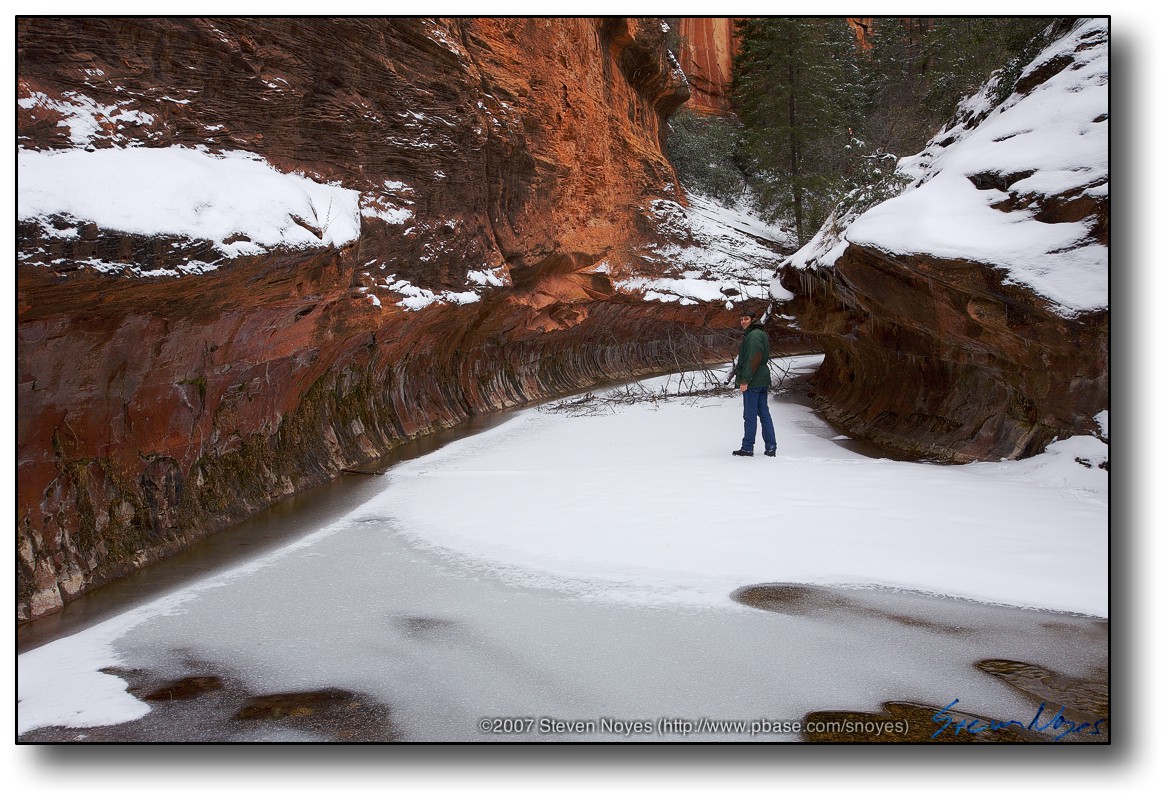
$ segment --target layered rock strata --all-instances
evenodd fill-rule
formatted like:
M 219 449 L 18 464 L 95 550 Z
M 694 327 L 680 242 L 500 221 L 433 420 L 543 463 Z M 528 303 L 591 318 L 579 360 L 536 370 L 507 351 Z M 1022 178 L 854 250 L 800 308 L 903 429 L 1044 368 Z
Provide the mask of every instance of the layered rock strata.
M 782 266 L 779 280 L 798 297 L 788 307 L 804 330 L 823 335 L 826 358 L 814 381 L 818 409 L 847 430 L 915 456 L 954 462 L 1031 456 L 1059 438 L 1080 434 L 1107 435 L 1097 417 L 1109 407 L 1107 23 L 1085 19 L 1052 44 L 1024 70 L 1012 95 L 999 103 L 995 83 L 964 103 L 956 119 L 920 155 L 902 161 L 899 173 L 911 182 L 904 192 L 865 211 L 840 209 L 813 241 Z
M 687 96 L 686 83 L 667 55 L 660 21 L 631 19 L 24 19 L 18 20 L 20 188 L 18 283 L 18 617 L 26 619 L 52 612 L 73 596 L 183 547 L 204 534 L 387 451 L 399 442 L 476 414 L 586 387 L 595 382 L 722 358 L 731 351 L 729 293 L 717 301 L 650 303 L 628 281 L 666 277 L 675 268 L 658 254 L 683 242 L 661 226 L 653 203 L 685 201 L 659 143 L 666 118 Z
M 1037 454 L 1058 438 L 1098 432 L 1095 415 L 1108 408 L 1108 310 L 1064 318 L 1040 296 L 1002 284 L 996 272 L 972 261 L 897 256 L 853 245 L 832 269 L 801 271 L 784 283 L 802 294 L 794 312 L 805 329 L 822 335 L 825 360 L 813 379 L 815 408 L 846 431 L 911 456 L 948 462 L 1021 458 Z

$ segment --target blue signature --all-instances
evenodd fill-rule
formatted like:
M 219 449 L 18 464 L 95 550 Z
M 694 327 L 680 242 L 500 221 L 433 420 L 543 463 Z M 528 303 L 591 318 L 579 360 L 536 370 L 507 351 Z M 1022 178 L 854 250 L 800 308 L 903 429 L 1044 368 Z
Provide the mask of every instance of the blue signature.
M 1027 723 L 1014 719 L 1006 722 L 993 720 L 986 722 L 980 719 L 967 719 L 958 720 L 948 711 L 960 701 L 956 698 L 940 711 L 932 716 L 934 723 L 943 725 L 929 737 L 934 738 L 953 725 L 956 738 L 962 731 L 972 735 L 1013 727 L 1040 732 L 1049 730 L 1060 733 L 1053 740 L 1058 741 L 1070 734 L 1102 735 L 1101 727 L 1108 721 L 1104 718 L 1089 722 L 1075 722 L 1064 716 L 1064 705 L 1049 719 L 1041 724 L 1040 720 L 1047 706 L 1042 702 L 1031 721 Z

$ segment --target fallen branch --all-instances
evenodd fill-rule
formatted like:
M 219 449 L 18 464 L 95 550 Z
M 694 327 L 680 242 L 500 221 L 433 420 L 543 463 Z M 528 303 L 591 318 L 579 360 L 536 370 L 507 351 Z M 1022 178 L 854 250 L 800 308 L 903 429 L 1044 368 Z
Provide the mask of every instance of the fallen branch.
M 646 402 L 654 404 L 679 399 L 695 402 L 702 398 L 731 396 L 738 393 L 738 389 L 724 382 L 723 375 L 710 368 L 688 371 L 667 375 L 662 386 L 650 389 L 639 380 L 601 394 L 589 393 L 540 406 L 541 411 L 549 413 L 565 413 L 569 415 L 606 415 L 616 412 L 617 407 Z M 787 391 L 792 378 L 791 367 L 787 364 L 780 364 L 778 359 L 773 359 L 769 362 L 771 379 L 770 391 L 777 394 Z

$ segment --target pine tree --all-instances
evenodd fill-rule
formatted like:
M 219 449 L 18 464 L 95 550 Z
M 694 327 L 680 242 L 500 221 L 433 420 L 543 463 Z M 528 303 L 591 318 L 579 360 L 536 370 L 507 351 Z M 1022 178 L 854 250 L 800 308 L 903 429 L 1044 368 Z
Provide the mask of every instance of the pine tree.
M 875 18 L 870 40 L 871 46 L 864 60 L 866 82 L 870 100 L 860 128 L 873 148 L 897 154 L 911 153 L 920 149 L 932 132 L 933 116 L 923 106 L 923 99 L 928 92 L 925 50 L 925 24 L 913 19 Z
M 843 195 L 875 197 L 890 184 L 886 171 L 896 155 L 914 154 L 950 119 L 962 97 L 977 90 L 995 69 L 1004 69 L 999 85 L 1000 99 L 1010 92 L 1023 64 L 1039 50 L 1041 33 L 1054 18 L 921 18 L 887 17 L 873 18 L 870 50 L 860 52 L 853 32 L 843 18 L 753 18 L 738 23 L 741 45 L 734 64 L 734 98 L 741 125 L 734 159 L 767 216 L 793 226 L 800 243 L 811 237 Z M 689 147 L 690 157 L 697 160 L 707 157 L 703 145 Z
M 867 66 L 873 103 L 861 127 L 872 145 L 900 154 L 914 153 L 949 120 L 961 98 L 978 90 L 993 71 L 1011 63 L 1019 65 L 1032 57 L 1038 47 L 1037 35 L 1050 24 L 1052 18 L 951 17 L 917 18 L 875 17 Z M 1010 93 L 1011 86 L 1001 86 L 1001 90 Z
M 761 18 L 740 22 L 741 49 L 734 66 L 736 103 L 743 126 L 742 146 L 752 183 L 757 187 L 761 205 L 771 216 L 791 220 L 799 241 L 807 241 L 824 219 L 836 199 L 847 168 L 846 148 L 866 98 L 859 76 L 854 36 L 841 18 Z
M 725 205 L 732 206 L 745 191 L 744 176 L 737 166 L 738 129 L 740 124 L 732 117 L 705 116 L 682 109 L 670 118 L 667 145 L 668 154 L 683 185 L 699 193 L 716 199 Z

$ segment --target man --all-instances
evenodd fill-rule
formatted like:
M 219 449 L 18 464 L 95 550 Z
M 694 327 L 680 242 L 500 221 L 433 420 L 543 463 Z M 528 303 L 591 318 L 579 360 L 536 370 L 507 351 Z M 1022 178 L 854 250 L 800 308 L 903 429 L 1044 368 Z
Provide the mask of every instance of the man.
M 743 395 L 744 413 L 744 435 L 741 448 L 732 453 L 737 456 L 752 457 L 759 415 L 766 456 L 775 457 L 776 445 L 775 433 L 768 406 L 768 394 L 771 382 L 768 366 L 770 352 L 768 335 L 760 321 L 755 321 L 751 311 L 743 311 L 740 317 L 740 327 L 746 331 L 739 350 L 736 372 L 736 383 Z

